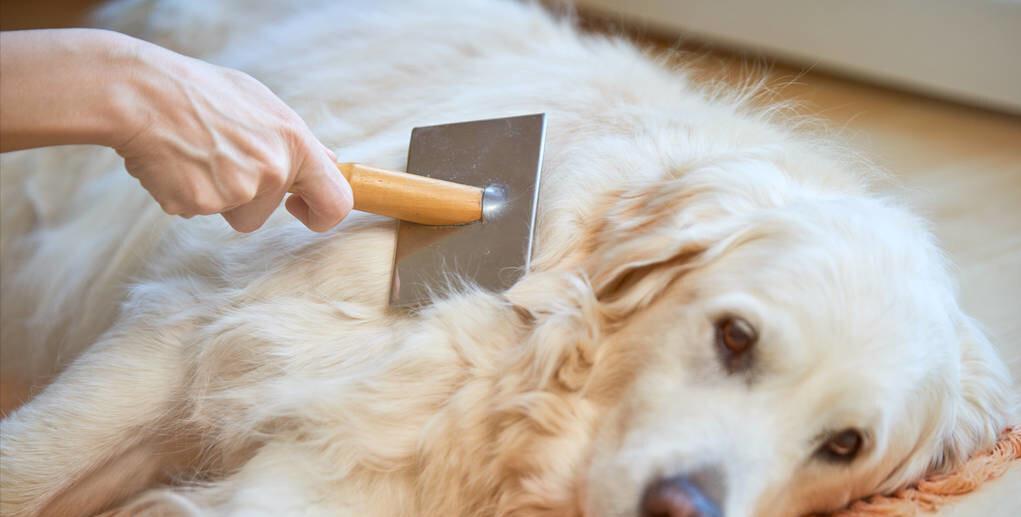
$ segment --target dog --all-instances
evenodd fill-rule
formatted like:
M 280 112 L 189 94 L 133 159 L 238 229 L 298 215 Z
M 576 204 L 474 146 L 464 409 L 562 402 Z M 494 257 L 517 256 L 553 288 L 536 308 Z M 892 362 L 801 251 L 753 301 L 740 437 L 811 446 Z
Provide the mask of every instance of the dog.
M 236 234 L 219 218 L 176 219 L 162 213 L 107 149 L 73 147 L 18 153 L 3 158 L 3 370 L 49 385 L 1 423 L 0 512 L 5 515 L 216 515 L 784 516 L 835 510 L 862 496 L 895 491 L 929 473 L 947 469 L 995 441 L 1013 405 L 1009 374 L 980 328 L 959 308 L 947 264 L 921 218 L 870 186 L 877 173 L 834 145 L 799 129 L 770 108 L 753 108 L 743 94 L 703 88 L 621 39 L 582 34 L 538 5 L 464 0 L 351 2 L 120 0 L 99 13 L 108 26 L 253 75 L 279 94 L 342 159 L 401 168 L 410 127 L 546 111 L 549 123 L 532 269 L 505 293 L 485 292 L 467 283 L 412 314 L 387 308 L 395 225 L 384 218 L 356 212 L 328 234 L 311 234 L 281 210 L 258 233 Z

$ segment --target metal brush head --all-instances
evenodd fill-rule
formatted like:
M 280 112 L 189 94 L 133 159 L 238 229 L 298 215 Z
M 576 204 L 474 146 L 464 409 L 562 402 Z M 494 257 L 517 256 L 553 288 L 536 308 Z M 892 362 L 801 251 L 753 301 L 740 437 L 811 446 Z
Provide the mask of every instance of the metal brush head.
M 434 296 L 443 294 L 464 280 L 488 290 L 501 291 L 511 286 L 528 270 L 531 256 L 545 131 L 545 114 L 530 115 L 414 128 L 412 133 L 407 172 L 483 188 L 483 219 L 475 223 L 458 226 L 429 226 L 401 221 L 398 227 L 390 302 L 392 306 L 413 307 L 425 304 Z

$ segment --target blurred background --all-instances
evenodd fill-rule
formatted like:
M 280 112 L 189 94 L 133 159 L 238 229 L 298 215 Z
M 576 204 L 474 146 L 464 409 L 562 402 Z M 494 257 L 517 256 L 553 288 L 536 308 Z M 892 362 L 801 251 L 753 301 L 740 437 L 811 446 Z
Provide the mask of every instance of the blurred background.
M 771 0 L 767 2 L 752 0 L 538 0 L 556 7 L 576 8 L 582 17 L 625 30 L 664 41 L 672 38 L 686 46 L 759 57 L 948 100 L 1021 116 L 1021 0 Z M 82 24 L 89 9 L 103 2 L 95 0 L 0 0 L 0 30 L 46 27 L 67 27 Z
M 685 68 L 698 81 L 739 86 L 763 80 L 759 103 L 785 102 L 794 105 L 798 114 L 819 121 L 812 126 L 847 145 L 892 175 L 882 189 L 894 192 L 933 222 L 933 230 L 957 267 L 963 307 L 983 324 L 1017 379 L 1021 380 L 1021 5 L 1021 0 L 574 0 L 571 8 L 562 0 L 545 0 L 554 10 L 575 9 L 584 30 L 625 36 L 673 65 Z M 102 2 L 93 0 L 0 0 L 0 30 L 83 25 L 87 11 Z M 1015 467 L 1000 479 L 943 511 L 943 515 L 969 516 L 1021 515 L 1021 468 Z M 13 407 L 22 396 L 9 387 L 0 391 L 0 410 Z
M 95 0 L 42 0 L 38 1 L 26 0 L 0 0 L 0 30 L 12 30 L 21 29 L 71 27 L 82 24 L 88 10 L 103 2 Z
M 650 28 L 664 34 L 685 34 L 733 49 L 741 49 L 865 80 L 958 101 L 1021 114 L 1021 0 L 771 0 L 767 2 L 735 0 L 575 0 L 581 8 Z

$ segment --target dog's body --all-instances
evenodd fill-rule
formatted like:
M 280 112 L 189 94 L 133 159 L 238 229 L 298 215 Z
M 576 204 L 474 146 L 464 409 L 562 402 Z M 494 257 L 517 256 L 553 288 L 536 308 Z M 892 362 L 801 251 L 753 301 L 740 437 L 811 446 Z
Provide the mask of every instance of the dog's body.
M 735 99 L 708 98 L 625 43 L 580 36 L 532 6 L 464 1 L 308 5 L 219 3 L 130 1 L 109 8 L 121 28 L 190 54 L 250 72 L 284 98 L 344 160 L 401 168 L 411 126 L 541 112 L 550 114 L 533 271 L 505 295 L 465 290 L 414 316 L 386 309 L 393 243 L 393 222 L 357 213 L 329 235 L 313 235 L 281 212 L 256 234 L 237 235 L 219 218 L 176 220 L 164 215 L 105 149 L 57 149 L 5 157 L 3 179 L 3 369 L 41 377 L 63 368 L 58 379 L 3 422 L 2 514 L 89 514 L 136 495 L 170 475 L 177 487 L 144 493 L 131 506 L 214 514 L 319 515 L 633 515 L 654 480 L 683 476 L 731 515 L 784 515 L 837 508 L 853 498 L 902 486 L 929 470 L 954 464 L 992 441 L 1009 411 L 1007 375 L 990 346 L 958 308 L 939 254 L 920 223 L 900 208 L 869 195 L 864 176 L 821 146 L 740 107 Z M 737 317 L 755 327 L 756 349 L 738 356 L 719 346 L 720 321 Z M 861 433 L 861 451 L 850 459 L 827 456 L 830 437 L 847 428 Z

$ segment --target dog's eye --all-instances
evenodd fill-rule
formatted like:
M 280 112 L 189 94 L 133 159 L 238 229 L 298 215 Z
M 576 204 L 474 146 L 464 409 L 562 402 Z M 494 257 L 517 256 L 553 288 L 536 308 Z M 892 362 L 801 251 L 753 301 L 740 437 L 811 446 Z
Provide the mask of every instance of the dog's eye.
M 746 321 L 740 318 L 732 317 L 726 317 L 717 322 L 717 341 L 732 354 L 738 355 L 742 354 L 753 347 L 757 340 L 757 334 L 754 328 Z
M 830 437 L 823 446 L 820 452 L 828 459 L 836 461 L 849 462 L 855 458 L 863 445 L 863 438 L 860 432 L 854 429 L 846 429 Z

